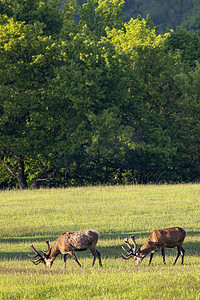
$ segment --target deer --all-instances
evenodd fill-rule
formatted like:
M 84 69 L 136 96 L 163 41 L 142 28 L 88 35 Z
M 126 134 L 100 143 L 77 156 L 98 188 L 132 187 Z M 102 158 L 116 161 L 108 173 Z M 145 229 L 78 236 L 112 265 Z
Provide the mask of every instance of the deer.
M 162 255 L 163 259 L 163 263 L 166 264 L 165 259 L 165 248 L 172 248 L 177 247 L 177 256 L 175 260 L 174 265 L 175 265 L 181 253 L 182 259 L 182 264 L 183 266 L 185 250 L 183 249 L 182 245 L 186 235 L 186 231 L 182 228 L 178 227 L 172 227 L 174 228 L 170 228 L 159 230 L 154 230 L 150 235 L 143 245 L 137 250 L 136 251 L 137 247 L 135 240 L 135 236 L 133 234 L 130 238 L 134 246 L 134 249 L 129 242 L 127 237 L 126 239 L 125 237 L 124 241 L 127 245 L 129 248 L 128 252 L 122 245 L 122 249 L 128 254 L 122 254 L 122 257 L 126 260 L 130 259 L 132 256 L 134 259 L 134 265 L 139 266 L 143 259 L 151 252 L 150 256 L 149 265 L 150 265 L 155 252 L 159 250 L 161 250 Z
M 56 240 L 51 248 L 48 240 L 46 243 L 48 248 L 47 252 L 43 251 L 43 256 L 37 251 L 33 245 L 30 246 L 35 253 L 34 255 L 27 254 L 32 258 L 37 258 L 36 260 L 30 259 L 30 261 L 37 265 L 43 263 L 47 268 L 51 268 L 54 261 L 59 254 L 64 254 L 64 267 L 66 270 L 66 264 L 67 256 L 69 253 L 80 267 L 82 266 L 79 262 L 75 253 L 75 251 L 79 251 L 90 250 L 93 256 L 93 263 L 92 265 L 93 267 L 97 256 L 101 268 L 102 266 L 101 257 L 100 252 L 96 249 L 96 245 L 98 241 L 99 237 L 99 232 L 92 230 L 84 230 L 86 231 L 66 232 L 62 233 Z

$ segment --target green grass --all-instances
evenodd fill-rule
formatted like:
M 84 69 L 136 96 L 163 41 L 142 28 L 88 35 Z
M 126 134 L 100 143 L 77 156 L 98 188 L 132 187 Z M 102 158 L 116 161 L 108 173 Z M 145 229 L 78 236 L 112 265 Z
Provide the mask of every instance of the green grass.
M 200 184 L 195 184 L 182 185 L 138 186 L 92 187 L 61 189 L 45 189 L 30 191 L 0 191 L 0 299 L 155 299 L 200 299 Z M 62 256 L 57 257 L 50 271 L 45 269 L 43 265 L 36 266 L 29 261 L 28 254 L 32 252 L 29 245 L 33 244 L 39 250 L 46 248 L 45 240 L 49 239 L 51 245 L 63 231 L 73 231 L 93 228 L 101 233 L 97 246 L 102 256 L 103 269 L 98 266 L 98 260 L 93 268 L 91 267 L 92 261 L 92 256 L 89 251 L 77 253 L 78 259 L 82 265 L 81 269 L 70 257 L 67 261 L 67 270 L 62 269 L 64 265 Z M 125 261 L 121 258 L 123 239 L 134 233 L 138 247 L 144 242 L 152 230 L 165 228 L 175 226 L 183 227 L 188 232 L 183 246 L 185 250 L 185 265 L 181 266 L 181 258 L 174 267 L 173 265 L 176 255 L 176 249 L 166 249 L 166 264 L 164 267 L 160 253 L 156 253 L 149 268 L 148 263 L 149 257 L 143 260 L 139 267 L 134 267 L 133 260 Z

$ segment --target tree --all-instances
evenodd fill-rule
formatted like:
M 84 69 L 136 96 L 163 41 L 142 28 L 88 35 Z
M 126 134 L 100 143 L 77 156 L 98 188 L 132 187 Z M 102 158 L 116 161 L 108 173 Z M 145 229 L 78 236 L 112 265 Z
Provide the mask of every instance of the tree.
M 57 70 L 57 78 L 54 83 L 57 96 L 66 108 L 62 115 L 62 123 L 66 133 L 66 143 L 62 153 L 59 159 L 59 163 L 68 170 L 68 174 L 73 172 L 82 176 L 92 177 L 93 182 L 101 181 L 103 167 L 108 166 L 116 168 L 121 165 L 121 159 L 117 158 L 122 155 L 122 148 L 127 146 L 122 142 L 122 137 L 128 129 L 121 123 L 120 108 L 128 95 L 129 79 L 129 73 L 130 67 L 126 68 L 125 62 L 126 56 L 122 61 L 122 56 L 117 54 L 113 46 L 105 39 L 100 39 L 89 32 L 87 26 L 83 26 L 82 30 L 76 35 L 71 43 L 66 45 L 66 53 L 72 53 L 68 55 L 68 59 L 71 63 L 67 63 Z M 99 168 L 94 176 L 94 168 Z
M 38 0 L 8 0 L 6 1 L 1 1 L 1 15 L 6 14 L 9 18 L 13 18 L 15 21 L 19 21 L 24 22 L 27 24 L 32 24 L 39 22 L 43 24 L 43 29 L 46 35 L 55 35 L 59 34 L 60 30 L 62 29 L 63 23 L 63 10 L 59 9 L 60 1 L 58 0 L 42 0 L 44 1 Z
M 199 32 L 190 31 L 185 29 L 185 28 L 181 26 L 176 29 L 176 31 L 171 34 L 169 40 L 168 38 L 167 43 L 168 51 L 172 51 L 173 55 L 176 56 L 174 55 L 180 56 L 182 62 L 183 62 L 186 69 L 194 69 L 196 65 L 197 61 L 199 61 L 200 57 L 200 36 Z
M 82 26 L 86 25 L 90 31 L 94 33 L 99 38 L 103 36 L 105 36 L 105 31 L 106 27 L 119 29 L 123 26 L 123 20 L 122 9 L 124 4 L 124 0 L 89 0 L 81 6 L 79 9 L 80 15 L 80 25 Z
M 192 31 L 188 31 L 182 27 L 178 27 L 176 32 L 172 33 L 172 34 L 167 41 L 168 52 L 174 57 L 176 65 L 179 64 L 182 66 L 174 77 L 174 94 L 170 106 L 168 103 L 168 118 L 170 119 L 169 126 L 172 142 L 177 149 L 177 155 L 175 164 L 176 166 L 176 171 L 179 180 L 186 181 L 191 181 L 198 180 L 199 176 L 199 135 L 197 132 L 199 129 L 199 111 L 200 107 L 198 82 L 199 78 L 199 34 Z
M 200 111 L 199 92 L 199 63 L 196 68 L 188 73 L 188 72 L 178 74 L 174 78 L 176 89 L 178 101 L 175 102 L 176 107 L 172 110 L 170 110 L 170 122 L 168 127 L 171 137 L 172 143 L 177 150 L 177 155 L 174 164 L 174 172 L 179 180 L 180 181 L 188 182 L 193 181 L 193 182 L 199 180 L 200 168 L 200 151 L 199 147 L 200 141 L 199 136 L 200 122 L 199 115 Z
M 150 26 L 149 20 L 139 19 L 131 19 L 130 22 L 124 24 L 124 30 L 112 30 L 107 32 L 109 37 L 119 53 L 127 53 L 130 58 L 130 64 L 133 70 L 132 74 L 137 78 L 137 82 L 133 78 L 129 88 L 130 92 L 130 96 L 129 101 L 123 112 L 127 121 L 134 130 L 134 134 L 131 141 L 129 141 L 129 154 L 130 160 L 129 164 L 133 169 L 137 170 L 138 181 L 146 182 L 149 180 L 155 181 L 164 173 L 169 173 L 172 167 L 174 157 L 176 153 L 176 149 L 172 145 L 170 136 L 167 130 L 167 124 L 168 120 L 166 119 L 165 110 L 167 100 L 171 95 L 170 87 L 172 87 L 173 75 L 176 74 L 176 68 L 174 68 L 173 60 L 166 52 L 165 42 L 170 34 L 158 35 L 156 29 Z
M 53 142 L 49 135 L 52 125 L 48 112 L 48 108 L 49 104 L 46 98 L 46 90 L 48 87 L 48 81 L 53 75 L 55 67 L 62 61 L 60 45 L 49 37 L 43 36 L 42 26 L 38 23 L 33 25 L 15 21 L 6 17 L 1 17 L 0 42 L 1 51 L 0 58 L 1 64 L 0 79 L 1 83 L 0 90 L 0 130 L 1 134 L 0 147 L 0 156 L 1 162 L 17 180 L 21 189 L 26 188 L 27 186 L 26 170 L 28 165 L 32 160 L 38 161 L 41 157 L 48 157 L 51 146 Z

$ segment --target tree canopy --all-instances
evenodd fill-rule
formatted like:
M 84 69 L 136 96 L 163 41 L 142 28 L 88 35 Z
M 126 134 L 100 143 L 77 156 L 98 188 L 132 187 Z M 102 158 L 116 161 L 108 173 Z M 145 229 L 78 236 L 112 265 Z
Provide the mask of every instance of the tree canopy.
M 58 186 L 93 184 L 102 184 L 194 181 L 199 180 L 200 170 L 200 146 L 199 129 L 200 125 L 199 82 L 200 70 L 199 59 L 199 47 L 200 39 L 198 31 L 190 31 L 181 27 L 167 33 L 160 33 L 148 15 L 145 20 L 141 17 L 125 22 L 123 14 L 124 0 L 89 0 L 80 7 L 72 0 L 62 4 L 58 1 L 8 0 L 0 2 L 0 170 L 0 188 L 13 187 L 17 186 L 22 189 L 41 185 Z

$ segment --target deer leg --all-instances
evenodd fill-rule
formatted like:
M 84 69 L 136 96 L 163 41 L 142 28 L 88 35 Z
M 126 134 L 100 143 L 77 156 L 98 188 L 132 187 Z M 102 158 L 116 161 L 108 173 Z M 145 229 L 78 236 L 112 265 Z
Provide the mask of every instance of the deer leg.
M 101 256 L 100 252 L 97 250 L 96 249 L 97 256 L 99 260 L 99 264 L 101 268 L 102 267 Z
M 165 259 L 165 248 L 161 248 L 161 251 L 163 259 L 163 263 L 166 264 Z
M 97 257 L 99 261 L 99 264 L 102 268 L 101 257 L 100 252 L 96 249 L 90 249 L 91 252 L 94 258 L 93 259 L 93 263 L 92 265 L 93 267 L 96 260 L 96 256 Z
M 93 256 L 93 261 L 92 266 L 94 266 L 96 259 L 97 254 L 95 249 L 90 249 L 91 252 Z
M 151 251 L 149 263 L 148 265 L 150 265 L 155 252 L 154 250 L 152 253 Z
M 181 247 L 177 246 L 177 249 L 178 253 L 177 251 L 177 256 L 175 260 L 174 265 L 175 265 L 181 253 L 180 248 Z
M 64 267 L 66 270 L 66 266 L 67 254 L 64 254 Z
M 70 251 L 69 253 L 72 257 L 77 263 L 81 268 L 81 265 L 78 260 L 74 251 Z
M 182 259 L 182 264 L 183 266 L 184 258 L 185 250 L 181 247 L 181 251 Z

